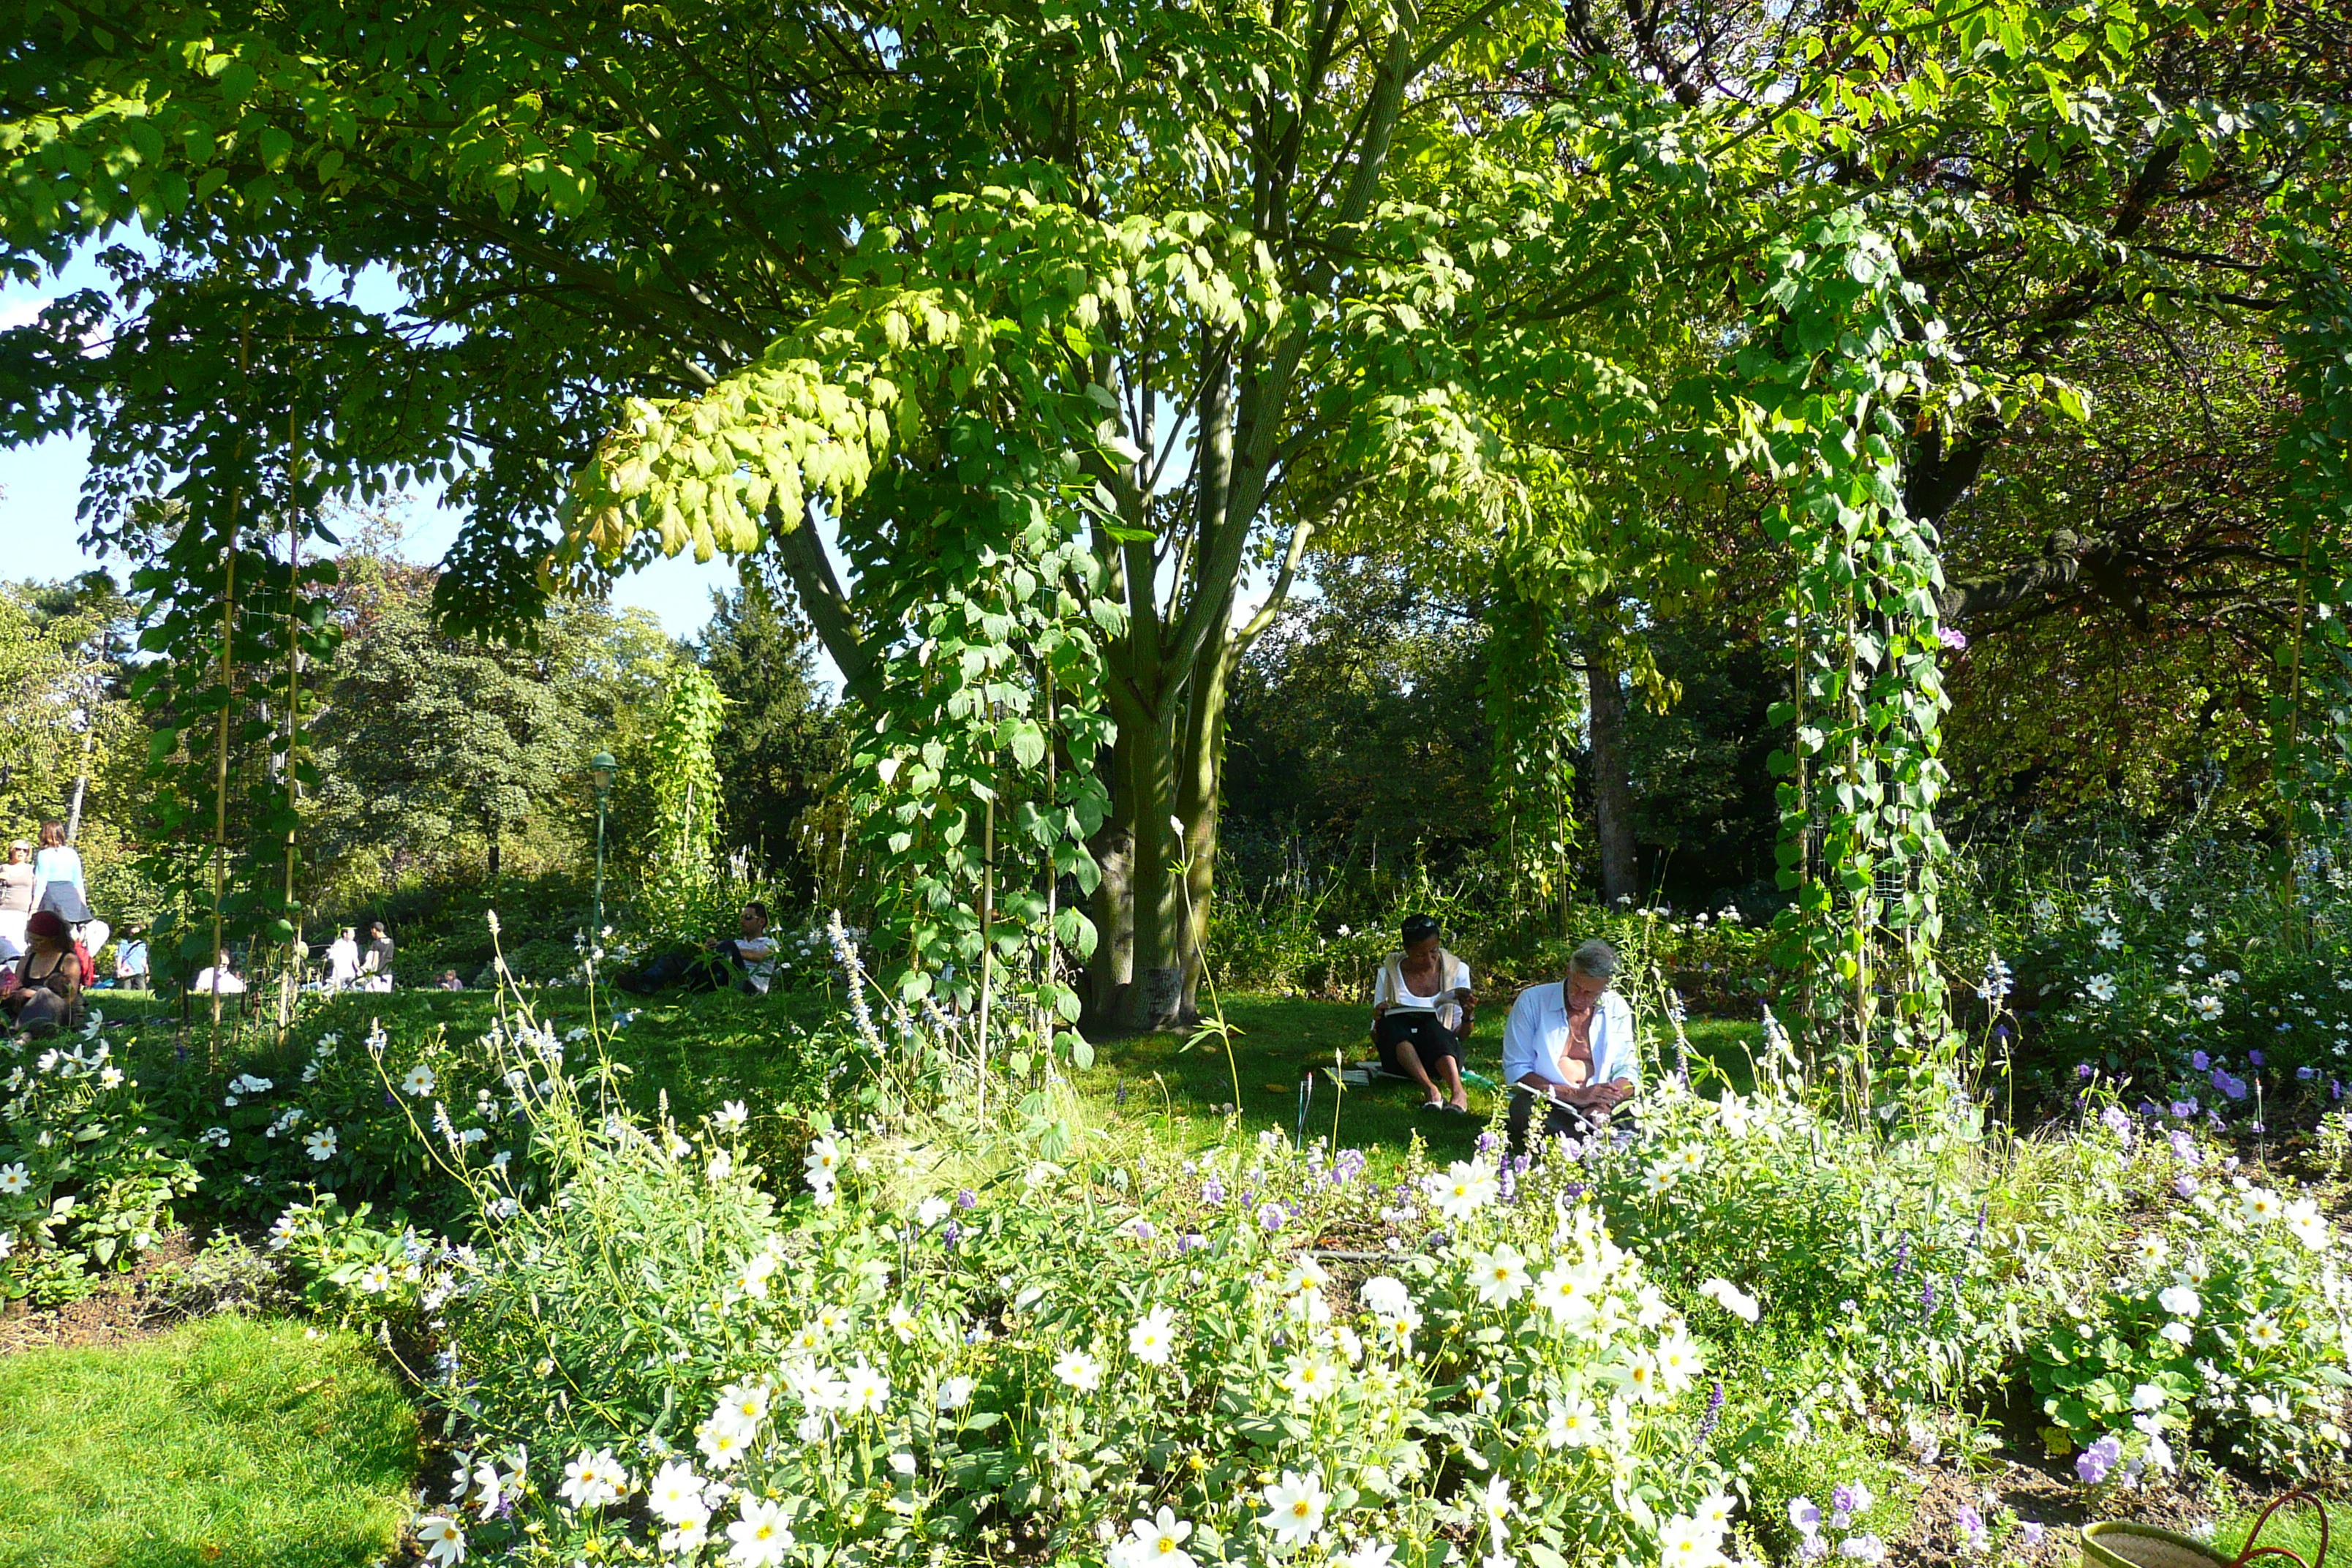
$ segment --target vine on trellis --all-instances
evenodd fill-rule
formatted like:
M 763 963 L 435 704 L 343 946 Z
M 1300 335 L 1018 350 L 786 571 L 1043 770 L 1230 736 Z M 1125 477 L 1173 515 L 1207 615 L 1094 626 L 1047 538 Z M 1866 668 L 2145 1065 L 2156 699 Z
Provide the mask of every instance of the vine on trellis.
M 1916 286 L 1903 281 L 1894 247 L 1852 213 L 1822 219 L 1769 255 L 1757 334 L 1731 361 L 1751 410 L 1748 458 L 1781 486 L 1764 525 L 1795 557 L 1787 622 L 1795 672 L 1791 700 L 1775 706 L 1774 721 L 1790 726 L 1793 743 L 1772 755 L 1781 821 L 1779 880 L 1795 898 L 1779 920 L 1785 957 L 1801 973 L 1806 1012 L 1850 1068 L 1844 1089 L 1858 1109 L 1876 1103 L 1879 1069 L 1889 1062 L 1928 1072 L 1955 1045 L 1934 960 L 1942 840 L 1933 815 L 1945 779 L 1937 727 L 1948 701 L 1939 678 L 1935 594 L 1941 583 L 1935 531 L 1909 517 L 1900 500 L 1901 457 L 1907 432 L 1897 405 L 1927 398 L 1931 365 L 1946 353 Z
M 663 708 L 647 746 L 656 824 L 656 870 L 649 896 L 657 910 L 675 910 L 686 905 L 711 880 L 719 829 L 718 803 L 719 777 L 712 750 L 722 722 L 726 700 L 709 674 L 698 665 L 682 659 L 669 677 Z

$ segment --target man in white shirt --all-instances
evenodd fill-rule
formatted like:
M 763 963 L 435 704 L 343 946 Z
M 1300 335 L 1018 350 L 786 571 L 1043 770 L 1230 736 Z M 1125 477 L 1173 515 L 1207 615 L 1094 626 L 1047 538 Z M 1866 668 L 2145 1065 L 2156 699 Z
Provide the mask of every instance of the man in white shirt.
M 1523 1152 L 1537 1101 L 1545 1103 L 1544 1133 L 1588 1137 L 1598 1131 L 1638 1088 L 1638 1058 L 1631 1008 L 1612 988 L 1619 968 L 1618 955 L 1608 942 L 1594 938 L 1575 949 L 1562 981 L 1529 987 L 1516 999 L 1506 1029 L 1503 1049 L 1504 1079 L 1514 1089 L 1507 1124 L 1510 1150 Z
M 200 970 L 191 987 L 191 994 L 206 995 L 215 992 L 224 996 L 245 994 L 247 987 L 246 982 L 233 972 L 227 953 L 217 954 L 215 964 Z

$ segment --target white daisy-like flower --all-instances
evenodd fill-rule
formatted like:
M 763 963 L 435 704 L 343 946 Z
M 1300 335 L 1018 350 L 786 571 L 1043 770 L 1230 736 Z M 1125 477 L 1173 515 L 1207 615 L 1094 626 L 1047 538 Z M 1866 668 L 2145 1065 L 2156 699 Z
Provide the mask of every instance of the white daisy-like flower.
M 364 1293 L 380 1294 L 389 1289 L 392 1283 L 392 1273 L 385 1264 L 378 1262 L 363 1269 L 358 1278 L 358 1287 Z
M 1329 1500 L 1321 1484 L 1319 1476 L 1285 1469 L 1276 1479 L 1261 1488 L 1261 1497 L 1269 1510 L 1257 1521 L 1260 1526 L 1273 1533 L 1279 1547 L 1296 1549 L 1310 1545 L 1321 1533 Z
M 1507 1242 L 1489 1252 L 1474 1252 L 1468 1268 L 1468 1277 L 1480 1300 L 1487 1305 L 1506 1306 L 1526 1292 L 1529 1284 L 1526 1259 Z
M 741 1493 L 739 1520 L 726 1528 L 730 1544 L 727 1561 L 734 1568 L 775 1568 L 783 1562 L 786 1553 L 796 1542 L 789 1525 L 784 1503 Z
M 0 1194 L 11 1196 L 22 1195 L 28 1191 L 31 1184 L 26 1166 L 22 1161 L 0 1166 Z
M 1367 1310 L 1382 1318 L 1395 1318 L 1412 1310 L 1412 1300 L 1408 1289 L 1401 1281 L 1387 1276 L 1378 1276 L 1366 1280 L 1358 1291 L 1359 1299 Z
M 891 1391 L 889 1381 L 881 1372 L 872 1367 L 860 1356 L 856 1363 L 842 1375 L 845 1391 L 843 1408 L 849 1415 L 880 1414 L 887 1405 Z
M 1277 1385 L 1289 1394 L 1294 1404 L 1302 1407 L 1319 1402 L 1336 1391 L 1339 1380 L 1335 1368 L 1319 1356 L 1294 1354 L 1289 1358 L 1285 1371 L 1277 1379 Z
M 1174 1314 L 1167 1306 L 1159 1304 L 1130 1327 L 1128 1342 L 1130 1353 L 1146 1364 L 1159 1366 L 1168 1364 L 1172 1351 L 1175 1331 Z
M 1056 1360 L 1052 1368 L 1054 1376 L 1070 1389 L 1082 1393 L 1090 1393 L 1100 1389 L 1103 1368 L 1094 1357 L 1082 1351 L 1074 1349 L 1066 1352 Z
M 463 1531 L 456 1520 L 446 1514 L 429 1513 L 420 1516 L 415 1522 L 414 1529 L 417 1543 L 425 1549 L 425 1558 L 430 1563 L 450 1568 L 466 1561 L 467 1541 Z
M 1600 1445 L 1604 1439 L 1604 1428 L 1593 1405 L 1587 1400 L 1580 1398 L 1554 1398 L 1547 1402 L 1545 1440 L 1551 1448 L 1582 1448 Z
M 1194 1568 L 1194 1559 L 1181 1548 L 1193 1531 L 1191 1522 L 1179 1518 L 1172 1509 L 1163 1504 L 1153 1518 L 1137 1518 L 1131 1521 L 1129 1533 L 1113 1547 L 1110 1559 L 1123 1568 Z
M 563 1480 L 559 1488 L 559 1495 L 575 1510 L 586 1510 L 616 1501 L 626 1495 L 632 1486 L 626 1471 L 609 1448 L 591 1454 L 584 1451 L 565 1467 Z
M 332 1158 L 338 1151 L 339 1141 L 336 1130 L 331 1126 L 312 1131 L 304 1140 L 304 1149 L 314 1161 L 322 1163 Z
M 401 1086 L 404 1092 L 413 1097 L 421 1098 L 431 1095 L 436 1088 L 436 1077 L 430 1067 L 421 1063 L 412 1067 L 404 1076 Z
M 2256 1351 L 2266 1352 L 2276 1349 L 2284 1342 L 2284 1336 L 2278 1323 L 2267 1314 L 2254 1316 L 2248 1323 L 2244 1331 L 2246 1344 Z
M 710 1511 L 704 1500 L 705 1481 L 688 1461 L 675 1459 L 657 1471 L 647 1488 L 647 1505 L 652 1514 L 667 1524 L 677 1526 L 690 1522 L 707 1526 Z

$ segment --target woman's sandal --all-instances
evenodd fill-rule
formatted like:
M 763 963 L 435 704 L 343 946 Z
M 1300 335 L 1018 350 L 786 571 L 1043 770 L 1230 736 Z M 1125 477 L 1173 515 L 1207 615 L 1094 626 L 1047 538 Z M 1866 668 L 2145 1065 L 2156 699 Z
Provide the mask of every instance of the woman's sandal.
M 1422 1104 L 1419 1109 L 1422 1112 L 1437 1111 L 1443 1111 L 1448 1109 L 1444 1101 L 1438 1100 L 1432 1100 Z

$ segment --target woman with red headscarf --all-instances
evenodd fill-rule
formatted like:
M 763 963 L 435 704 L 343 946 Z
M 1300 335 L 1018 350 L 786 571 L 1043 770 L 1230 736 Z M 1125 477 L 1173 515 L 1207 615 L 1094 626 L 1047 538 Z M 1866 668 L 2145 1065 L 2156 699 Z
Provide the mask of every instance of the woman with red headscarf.
M 15 983 L 0 993 L 0 1009 L 16 1027 L 69 1026 L 79 1022 L 85 975 L 65 921 L 53 910 L 36 911 L 27 921 L 28 952 L 8 971 Z

